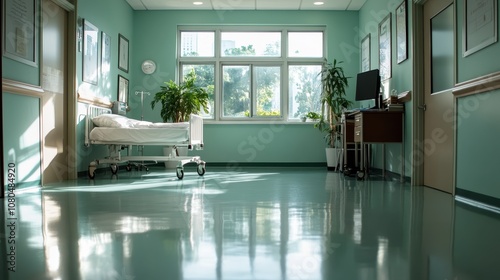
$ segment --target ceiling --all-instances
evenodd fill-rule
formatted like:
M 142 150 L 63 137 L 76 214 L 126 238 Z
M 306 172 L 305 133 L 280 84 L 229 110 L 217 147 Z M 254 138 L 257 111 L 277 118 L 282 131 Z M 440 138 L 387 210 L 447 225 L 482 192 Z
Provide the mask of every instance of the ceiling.
M 126 0 L 134 10 L 359 10 L 367 0 L 130 0 Z M 314 5 L 313 2 L 322 1 L 324 5 Z M 202 2 L 202 4 L 196 5 L 193 4 L 194 1 Z

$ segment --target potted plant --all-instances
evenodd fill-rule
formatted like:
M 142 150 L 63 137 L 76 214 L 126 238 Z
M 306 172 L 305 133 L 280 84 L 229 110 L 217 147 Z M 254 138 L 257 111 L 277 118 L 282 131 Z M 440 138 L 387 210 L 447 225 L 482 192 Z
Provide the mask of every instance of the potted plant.
M 334 59 L 333 63 L 327 63 L 323 69 L 318 75 L 320 75 L 322 84 L 321 103 L 322 112 L 318 121 L 314 126 L 325 133 L 325 138 L 328 145 L 326 149 L 326 153 L 328 168 L 336 168 L 338 165 L 338 161 L 342 147 L 338 147 L 341 139 L 339 121 L 344 110 L 350 107 L 352 102 L 346 98 L 346 89 L 348 86 L 348 81 L 349 77 L 345 77 L 343 68 L 339 65 L 343 62 Z
M 163 122 L 184 122 L 189 121 L 190 114 L 199 114 L 202 110 L 206 113 L 208 113 L 209 94 L 206 88 L 202 87 L 196 85 L 196 75 L 193 68 L 185 77 L 183 81 L 178 84 L 171 80 L 161 87 L 159 92 L 156 93 L 151 104 L 153 110 L 157 104 L 161 104 L 161 109 L 160 114 Z M 182 147 L 182 149 L 171 147 L 164 147 L 164 155 L 179 156 L 187 156 L 187 148 Z M 165 162 L 165 167 L 170 168 L 175 168 L 175 162 Z
M 196 75 L 193 68 L 186 76 L 182 82 L 178 84 L 171 80 L 161 87 L 161 90 L 155 94 L 154 98 L 151 104 L 153 110 L 158 102 L 161 104 L 161 117 L 164 122 L 182 122 L 189 121 L 190 114 L 198 114 L 202 110 L 208 114 L 208 107 L 209 95 L 206 88 L 195 85 L 196 79 Z

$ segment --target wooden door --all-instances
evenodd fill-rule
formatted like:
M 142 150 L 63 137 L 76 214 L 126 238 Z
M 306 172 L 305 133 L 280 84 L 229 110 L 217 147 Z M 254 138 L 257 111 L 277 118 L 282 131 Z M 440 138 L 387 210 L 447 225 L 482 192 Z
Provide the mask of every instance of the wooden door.
M 425 71 L 424 80 L 424 111 L 424 137 L 423 141 L 424 163 L 424 185 L 453 194 L 454 158 L 454 140 L 453 123 L 454 113 L 452 89 L 455 82 L 454 66 L 455 54 L 455 39 L 454 28 L 455 24 L 454 5 L 452 0 L 429 0 L 424 5 L 424 67 Z

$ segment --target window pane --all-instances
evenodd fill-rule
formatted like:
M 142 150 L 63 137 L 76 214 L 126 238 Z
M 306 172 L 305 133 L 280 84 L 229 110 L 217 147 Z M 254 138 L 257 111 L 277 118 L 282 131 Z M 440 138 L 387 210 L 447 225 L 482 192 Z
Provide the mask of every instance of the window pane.
M 323 32 L 288 32 L 288 57 L 323 57 Z
M 214 57 L 214 32 L 181 32 L 181 57 Z
M 222 90 L 223 96 L 223 117 L 249 117 L 250 103 L 250 66 L 223 66 L 223 86 Z
M 281 70 L 279 66 L 265 67 L 259 67 L 254 68 L 255 74 L 256 96 L 256 116 L 281 116 L 280 105 L 280 82 Z
M 281 32 L 223 32 L 221 35 L 221 56 L 256 56 L 277 57 L 281 56 Z
M 209 112 L 207 113 L 201 108 L 199 115 L 205 118 L 213 119 L 214 117 L 214 65 L 208 64 L 210 65 L 186 65 L 188 64 L 182 66 L 182 72 L 184 77 L 193 69 L 196 75 L 196 79 L 195 83 L 197 86 L 204 87 L 207 89 L 209 96 L 209 102 L 208 106 Z
M 289 119 L 298 119 L 305 115 L 311 111 L 318 113 L 321 113 L 321 106 L 320 102 L 321 94 L 321 80 L 319 74 L 321 70 L 321 65 L 294 65 L 289 67 Z

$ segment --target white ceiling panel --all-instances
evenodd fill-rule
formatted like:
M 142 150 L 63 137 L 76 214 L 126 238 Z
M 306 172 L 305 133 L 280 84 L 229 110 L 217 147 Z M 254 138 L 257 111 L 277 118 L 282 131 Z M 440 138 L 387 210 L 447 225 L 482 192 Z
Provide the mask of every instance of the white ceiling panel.
M 259 10 L 299 10 L 300 8 L 301 2 L 303 2 L 303 0 L 256 0 L 256 9 Z
M 324 5 L 318 6 L 312 4 L 318 0 L 126 0 L 134 10 L 201 10 L 286 10 L 359 10 L 367 0 L 319 0 L 320 1 L 324 2 Z M 194 1 L 202 2 L 202 5 L 193 5 Z

